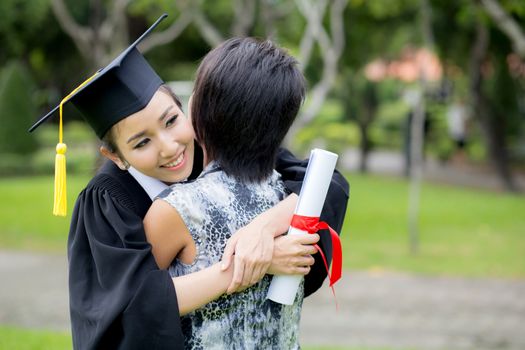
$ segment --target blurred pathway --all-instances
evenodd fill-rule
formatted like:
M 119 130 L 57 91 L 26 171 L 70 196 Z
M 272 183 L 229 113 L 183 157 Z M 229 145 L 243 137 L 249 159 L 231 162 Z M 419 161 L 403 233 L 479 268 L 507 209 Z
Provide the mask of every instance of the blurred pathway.
M 303 344 L 423 349 L 525 349 L 525 280 L 462 279 L 458 278 L 435 278 L 401 274 L 357 272 L 347 272 L 335 288 L 340 309 L 336 312 L 332 293 L 327 286 L 305 301 L 301 326 L 301 338 Z M 32 328 L 42 328 L 64 330 L 69 329 L 67 292 L 66 257 L 57 255 L 42 255 L 19 252 L 0 251 L 0 324 Z
M 347 272 L 336 288 L 339 311 L 335 312 L 335 308 L 331 292 L 325 288 L 306 300 L 304 305 L 301 334 L 304 344 L 321 344 L 346 345 L 395 349 L 445 349 L 449 350 L 470 349 L 483 350 L 506 349 L 525 350 L 525 280 L 513 281 L 486 279 L 471 279 L 440 277 L 427 277 L 403 274 L 385 273 Z
M 59 255 L 48 255 L 25 252 L 0 251 L 0 324 L 13 325 L 30 328 L 44 328 L 56 330 L 69 329 L 67 285 L 67 260 L 65 256 Z

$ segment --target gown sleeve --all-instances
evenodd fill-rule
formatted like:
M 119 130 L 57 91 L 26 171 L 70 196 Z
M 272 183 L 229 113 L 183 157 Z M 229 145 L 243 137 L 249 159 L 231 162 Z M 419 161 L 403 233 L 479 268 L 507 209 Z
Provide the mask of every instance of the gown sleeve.
M 349 185 L 343 175 L 336 170 L 333 175 L 322 211 L 320 220 L 327 222 L 330 226 L 340 234 L 341 232 L 349 198 Z M 305 174 L 308 160 L 298 160 L 290 151 L 280 148 L 276 164 L 276 169 L 281 175 L 286 187 L 291 191 L 299 195 L 302 184 Z M 327 275 L 325 267 L 320 254 L 314 254 L 315 262 L 305 280 L 305 297 L 310 295 L 320 288 Z M 321 232 L 319 245 L 325 254 L 328 261 L 331 261 L 332 254 L 331 239 L 329 234 Z
M 183 348 L 183 337 L 180 325 L 180 319 L 174 285 L 167 271 L 158 269 L 151 252 L 151 247 L 146 241 L 141 217 L 131 210 L 125 202 L 116 198 L 106 189 L 89 187 L 80 194 L 76 204 L 72 219 L 68 242 L 70 312 L 74 349 L 174 349 Z

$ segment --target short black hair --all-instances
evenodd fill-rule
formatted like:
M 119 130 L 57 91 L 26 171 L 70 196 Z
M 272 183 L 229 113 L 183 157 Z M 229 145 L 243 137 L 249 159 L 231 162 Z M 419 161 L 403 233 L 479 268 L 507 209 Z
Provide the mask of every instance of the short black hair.
M 190 114 L 198 142 L 205 148 L 209 160 L 217 161 L 225 173 L 241 181 L 258 182 L 270 176 L 274 168 L 278 149 L 297 114 L 305 96 L 305 81 L 295 58 L 268 40 L 262 41 L 251 38 L 233 38 L 224 42 L 206 55 L 198 68 L 195 82 Z

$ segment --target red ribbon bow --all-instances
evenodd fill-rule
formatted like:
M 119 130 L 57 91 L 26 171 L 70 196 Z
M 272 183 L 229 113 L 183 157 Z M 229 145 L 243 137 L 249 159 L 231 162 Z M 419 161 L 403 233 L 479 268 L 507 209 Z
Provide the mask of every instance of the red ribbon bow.
M 342 271 L 342 249 L 339 236 L 336 231 L 331 228 L 326 222 L 320 221 L 318 217 L 313 217 L 297 215 L 294 215 L 291 222 L 291 226 L 302 231 L 312 234 L 324 229 L 328 229 L 331 235 L 332 247 L 332 273 L 330 273 L 326 258 L 323 252 L 317 244 L 315 246 L 321 254 L 329 279 L 331 288 L 341 277 Z

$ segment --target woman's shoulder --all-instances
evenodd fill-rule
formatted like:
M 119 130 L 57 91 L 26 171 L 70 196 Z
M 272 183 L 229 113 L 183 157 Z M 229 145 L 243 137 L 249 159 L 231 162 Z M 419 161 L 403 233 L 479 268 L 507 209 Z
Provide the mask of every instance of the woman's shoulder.
M 171 185 L 159 194 L 156 198 L 163 200 L 169 204 L 176 209 L 190 204 L 195 202 L 199 196 L 199 193 L 203 190 L 202 186 L 198 185 L 202 182 L 198 179 L 197 179 L 186 182 L 182 183 L 176 183 Z
M 172 207 L 177 210 L 179 214 L 183 217 L 184 221 L 188 223 L 188 218 L 186 214 L 196 215 L 199 213 L 215 201 L 217 191 L 227 198 L 228 194 L 224 190 L 222 184 L 212 181 L 209 176 L 202 176 L 202 174 L 198 178 L 179 183 L 175 183 L 171 185 L 158 195 L 156 198 L 165 201 Z
M 125 176 L 121 173 L 125 173 L 114 165 L 105 162 L 95 175 L 86 186 L 84 191 L 91 192 L 109 192 L 110 195 L 117 195 L 125 193 L 125 182 L 126 184 Z M 120 174 L 118 170 L 121 172 Z
M 115 201 L 127 208 L 136 211 L 140 216 L 144 216 L 152 202 L 147 194 L 137 181 L 126 171 L 121 170 L 111 162 L 108 161 L 102 166 L 80 195 L 89 195 L 93 198 L 97 198 L 101 200 L 110 200 Z

